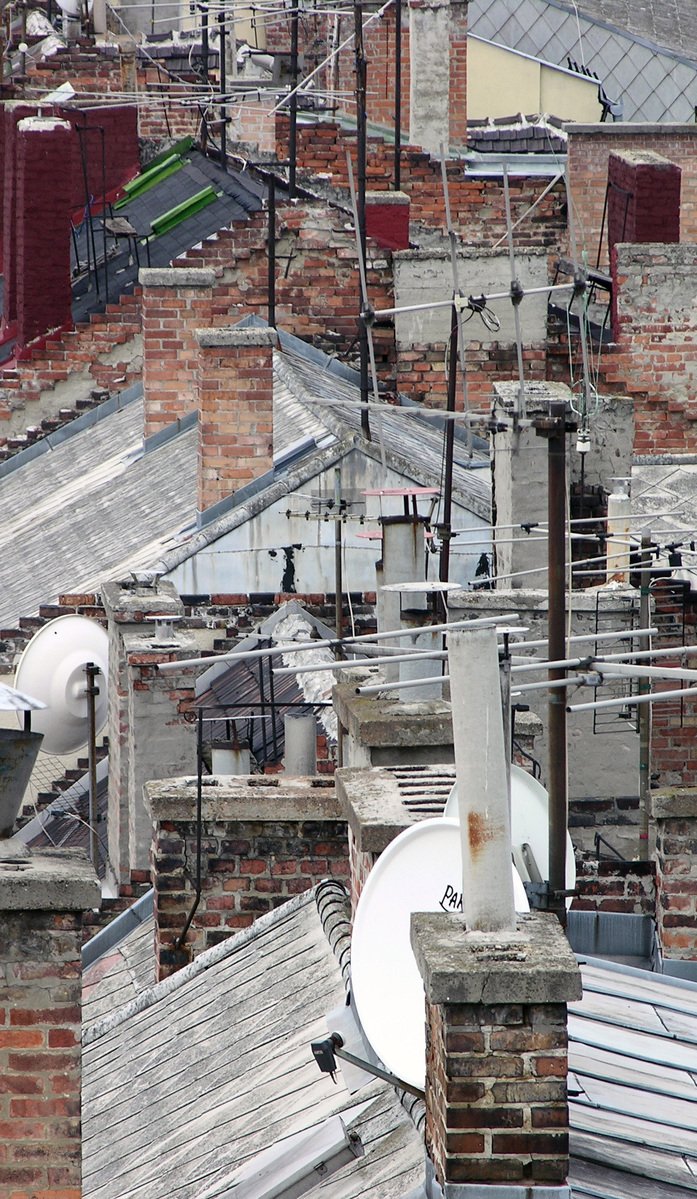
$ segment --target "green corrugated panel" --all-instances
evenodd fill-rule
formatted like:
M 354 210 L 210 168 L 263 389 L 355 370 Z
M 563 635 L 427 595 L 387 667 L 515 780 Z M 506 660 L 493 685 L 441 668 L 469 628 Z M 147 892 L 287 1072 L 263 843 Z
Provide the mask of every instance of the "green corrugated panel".
M 124 186 L 125 196 L 114 205 L 115 209 L 121 208 L 182 168 L 184 164 L 182 158 L 177 154 L 170 154 L 167 158 L 146 170 Z
M 153 234 L 157 236 L 169 231 L 195 213 L 206 207 L 217 199 L 219 194 L 213 187 L 209 186 L 156 218 L 150 223 Z

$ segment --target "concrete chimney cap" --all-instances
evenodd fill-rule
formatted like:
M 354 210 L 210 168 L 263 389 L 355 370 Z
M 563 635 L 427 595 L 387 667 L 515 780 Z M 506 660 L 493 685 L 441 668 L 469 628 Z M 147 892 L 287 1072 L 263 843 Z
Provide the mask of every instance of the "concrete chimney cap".
M 206 348 L 230 348 L 261 347 L 265 346 L 276 347 L 278 343 L 278 336 L 276 330 L 268 325 L 257 327 L 231 328 L 208 328 L 196 330 L 196 335 L 199 345 Z

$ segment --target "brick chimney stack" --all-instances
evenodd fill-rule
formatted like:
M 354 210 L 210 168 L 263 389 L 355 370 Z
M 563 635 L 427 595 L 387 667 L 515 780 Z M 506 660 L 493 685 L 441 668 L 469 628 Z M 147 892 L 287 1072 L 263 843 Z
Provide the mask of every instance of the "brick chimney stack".
M 80 1110 L 81 1070 L 81 967 L 82 913 L 101 904 L 100 886 L 90 862 L 59 849 L 38 855 L 11 839 L 0 843 L 0 1194 L 19 1199 L 81 1199 L 81 1129 Z
M 426 991 L 426 1143 L 429 1165 L 447 1199 L 479 1199 L 493 1186 L 496 1199 L 568 1199 L 567 1002 L 581 997 L 581 974 L 569 945 L 554 915 L 537 913 L 518 916 L 516 931 L 509 934 L 466 933 L 460 915 L 413 914 L 410 937 Z
M 203 329 L 198 331 L 199 356 L 199 438 L 198 513 L 207 511 L 271 469 L 273 465 L 273 351 L 277 343 L 277 335 L 273 327 L 256 327 Z
M 216 273 L 208 268 L 142 268 L 138 274 L 142 289 L 144 436 L 146 440 L 197 408 L 199 353 L 196 330 L 211 324 L 212 290 Z

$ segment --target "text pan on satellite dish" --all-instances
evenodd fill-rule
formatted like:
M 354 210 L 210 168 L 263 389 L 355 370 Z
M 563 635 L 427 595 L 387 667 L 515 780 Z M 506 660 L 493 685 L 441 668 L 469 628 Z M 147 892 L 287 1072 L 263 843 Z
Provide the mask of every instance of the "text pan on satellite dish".
M 532 882 L 549 880 L 549 794 L 540 782 L 518 765 L 511 764 L 511 840 L 514 862 L 525 865 L 527 874 Z M 567 831 L 566 854 L 566 890 L 573 891 L 576 884 L 575 856 L 571 839 Z M 444 816 L 459 819 L 457 787 L 456 782 L 452 788 L 444 810 Z M 572 902 L 569 896 L 567 906 Z
M 107 713 L 107 693 L 108 641 L 107 633 L 100 624 L 84 616 L 66 615 L 51 621 L 37 632 L 21 656 L 15 676 L 15 687 L 42 701 L 47 708 L 33 714 L 32 729 L 44 736 L 42 750 L 47 753 L 64 754 L 76 751 L 87 742 L 89 723 L 86 665 L 91 662 L 101 671 L 97 683 L 99 693 L 95 701 L 95 730 L 97 734 L 105 725 Z
M 410 923 L 411 912 L 455 912 L 461 909 L 462 865 L 459 820 L 446 816 L 422 821 L 401 833 L 383 852 L 371 870 L 358 901 L 354 923 L 351 966 L 352 989 L 359 1021 L 374 1051 L 386 1067 L 400 1079 L 419 1089 L 425 1086 L 425 1000 L 422 980 L 411 948 Z M 530 911 L 522 881 L 512 863 L 516 911 Z

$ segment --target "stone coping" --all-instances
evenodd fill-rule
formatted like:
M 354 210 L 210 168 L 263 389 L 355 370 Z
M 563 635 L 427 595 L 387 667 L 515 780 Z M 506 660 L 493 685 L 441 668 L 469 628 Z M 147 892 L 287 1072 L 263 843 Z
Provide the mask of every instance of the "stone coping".
M 333 780 L 322 776 L 288 778 L 282 775 L 262 776 L 233 776 L 206 777 L 202 791 L 202 821 L 339 821 L 344 818 L 335 791 Z M 145 783 L 144 790 L 146 804 L 155 822 L 172 821 L 195 822 L 197 779 L 181 777 Z
M 659 789 L 650 793 L 650 811 L 653 819 L 665 819 L 676 818 L 680 819 L 697 817 L 697 788 L 678 788 Z
M 23 844 L 10 839 L 0 843 L 0 912 L 19 912 L 32 910 L 53 911 L 82 911 L 99 907 L 101 903 L 101 887 L 91 862 L 79 852 L 64 850 L 47 850 L 39 854 L 28 852 Z
M 208 288 L 214 285 L 216 278 L 215 270 L 208 268 L 187 268 L 141 268 L 139 272 L 139 282 L 142 286 L 155 287 L 195 287 Z
M 276 347 L 278 343 L 278 335 L 274 328 L 266 326 L 255 327 L 233 328 L 204 328 L 196 330 L 196 337 L 200 346 L 206 348 L 215 348 Z
M 515 931 L 508 934 L 465 932 L 461 915 L 440 913 L 413 913 L 411 919 L 411 943 L 424 983 L 428 1001 L 433 1004 L 523 1004 L 562 1003 L 582 998 L 581 970 L 555 915 L 546 913 L 518 914 Z
M 355 695 L 356 684 L 338 684 L 333 689 L 332 698 L 339 722 L 351 737 L 366 747 L 382 748 L 444 745 L 453 746 L 451 704 L 443 700 L 432 700 L 417 702 L 402 702 L 389 693 L 384 697 L 368 697 Z

